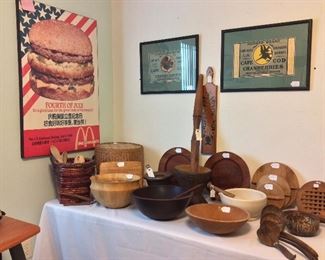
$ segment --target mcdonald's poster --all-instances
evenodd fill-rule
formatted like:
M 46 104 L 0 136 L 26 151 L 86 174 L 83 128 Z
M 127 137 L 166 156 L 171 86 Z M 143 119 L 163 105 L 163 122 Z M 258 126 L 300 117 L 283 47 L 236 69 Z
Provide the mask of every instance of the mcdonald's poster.
M 93 149 L 99 141 L 98 73 L 97 69 L 97 24 L 96 20 L 71 12 L 31 0 L 32 9 L 26 9 L 20 0 L 16 0 L 17 14 L 17 34 L 20 87 L 21 142 L 21 158 L 28 158 L 50 155 L 50 146 L 55 145 L 61 151 L 69 152 Z

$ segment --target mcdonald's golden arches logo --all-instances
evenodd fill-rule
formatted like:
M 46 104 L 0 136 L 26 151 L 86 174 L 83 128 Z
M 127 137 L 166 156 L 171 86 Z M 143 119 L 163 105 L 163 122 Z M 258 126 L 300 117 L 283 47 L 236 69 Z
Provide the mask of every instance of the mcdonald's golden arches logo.
M 75 148 L 76 150 L 79 148 L 86 148 L 90 146 L 95 147 L 96 144 L 100 142 L 99 141 L 95 136 L 93 130 L 89 125 L 86 129 L 86 131 L 83 127 L 79 127 L 79 128 L 76 135 L 75 144 Z M 79 140 L 80 136 L 82 137 L 82 140 Z

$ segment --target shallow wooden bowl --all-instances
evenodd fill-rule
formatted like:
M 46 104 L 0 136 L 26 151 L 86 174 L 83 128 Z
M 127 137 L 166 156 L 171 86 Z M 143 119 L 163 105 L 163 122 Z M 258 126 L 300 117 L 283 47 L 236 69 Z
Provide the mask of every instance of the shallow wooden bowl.
M 140 187 L 141 183 L 141 177 L 133 174 L 114 173 L 110 174 L 96 175 L 91 177 L 91 187 L 90 185 L 91 192 L 96 200 L 102 205 L 106 207 L 113 208 L 120 208 L 128 206 L 131 202 L 132 196 L 132 192 Z
M 217 234 L 226 234 L 231 233 L 237 230 L 241 227 L 248 221 L 249 217 L 249 213 L 245 210 L 232 206 L 227 206 L 219 204 L 196 204 L 187 208 L 186 212 L 190 219 L 194 223 L 203 230 L 210 233 Z

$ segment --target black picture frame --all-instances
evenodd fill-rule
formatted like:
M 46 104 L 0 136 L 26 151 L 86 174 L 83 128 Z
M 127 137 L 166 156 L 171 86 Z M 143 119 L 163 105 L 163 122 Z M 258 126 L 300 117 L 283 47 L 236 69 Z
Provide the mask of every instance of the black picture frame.
M 146 42 L 139 43 L 140 53 L 141 94 L 185 93 L 195 93 L 197 83 L 199 68 L 199 34 L 186 36 Z
M 221 92 L 258 91 L 297 91 L 310 89 L 310 65 L 311 53 L 312 31 L 312 19 L 303 20 L 247 27 L 232 29 L 222 30 L 221 67 L 220 82 Z

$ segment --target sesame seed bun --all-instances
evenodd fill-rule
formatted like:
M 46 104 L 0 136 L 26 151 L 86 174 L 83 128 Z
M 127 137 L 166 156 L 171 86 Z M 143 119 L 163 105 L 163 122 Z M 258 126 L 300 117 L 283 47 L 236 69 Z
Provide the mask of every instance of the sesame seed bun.
M 29 37 L 30 43 L 34 44 L 43 48 L 49 49 L 55 51 L 75 55 L 80 55 L 85 56 L 92 55 L 92 46 L 90 40 L 86 34 L 81 30 L 75 26 L 65 22 L 56 20 L 43 20 L 39 22 L 34 24 L 29 32 Z

